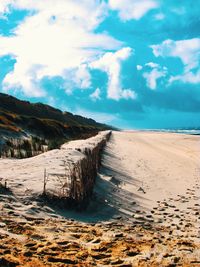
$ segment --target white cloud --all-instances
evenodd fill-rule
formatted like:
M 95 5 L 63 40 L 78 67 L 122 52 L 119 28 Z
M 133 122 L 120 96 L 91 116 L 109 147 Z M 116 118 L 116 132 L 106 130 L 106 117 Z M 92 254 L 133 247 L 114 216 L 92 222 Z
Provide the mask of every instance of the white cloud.
M 109 5 L 111 9 L 116 10 L 119 12 L 119 16 L 122 21 L 127 21 L 133 19 L 138 20 L 143 16 L 149 11 L 158 7 L 159 6 L 157 1 L 155 0 L 109 0 Z
M 100 94 L 101 92 L 99 88 L 97 88 L 91 95 L 90 93 L 90 97 L 93 101 L 100 100 L 101 99 Z
M 138 71 L 142 70 L 143 68 L 141 65 L 137 65 L 136 67 Z
M 6 3 L 4 5 L 7 11 L 9 5 L 12 7 L 19 9 L 33 10 L 41 12 L 45 15 L 49 16 L 51 14 L 56 20 L 57 16 L 62 19 L 62 22 L 65 22 L 67 20 L 73 20 L 83 27 L 88 29 L 92 29 L 96 27 L 104 18 L 107 14 L 107 6 L 104 1 L 98 0 L 85 0 L 81 1 L 77 0 L 71 1 L 73 0 L 45 0 L 41 1 L 29 0 L 0 0 Z
M 74 90 L 77 89 L 87 89 L 91 88 L 92 84 L 91 83 L 91 76 L 90 71 L 88 67 L 88 64 L 84 63 L 79 66 L 72 68 L 67 68 L 62 72 L 63 84 L 61 88 L 63 88 L 68 95 L 72 95 Z
M 180 75 L 175 76 L 171 76 L 169 83 L 170 84 L 175 81 L 180 81 L 186 83 L 199 83 L 200 81 L 199 75 L 200 73 L 199 67 L 200 57 L 200 38 L 194 38 L 192 39 L 176 41 L 170 40 L 166 40 L 160 44 L 156 45 L 152 45 L 153 52 L 156 57 L 160 56 L 165 57 L 176 57 L 180 58 L 184 66 L 184 70 L 182 74 Z M 196 72 L 191 71 L 195 69 L 196 69 L 197 68 Z
M 7 91 L 19 88 L 22 88 L 24 94 L 28 96 L 39 97 L 45 96 L 45 94 L 44 90 L 40 87 L 39 82 L 37 78 L 37 72 L 39 71 L 40 67 L 40 66 L 34 64 L 30 65 L 24 62 L 20 62 L 15 64 L 14 69 L 13 71 L 8 73 L 5 77 L 3 81 L 3 87 L 4 91 Z
M 90 73 L 86 64 L 82 64 L 78 69 L 75 74 L 75 82 L 79 88 L 84 89 L 86 89 L 90 87 L 91 85 L 91 77 Z
M 107 94 L 108 98 L 116 100 L 123 98 L 127 99 L 130 98 L 135 99 L 136 95 L 132 90 L 128 89 L 122 89 L 121 84 L 120 76 L 121 70 L 121 62 L 126 59 L 131 55 L 132 49 L 129 47 L 125 47 L 115 52 L 108 52 L 104 54 L 101 58 L 96 61 L 92 62 L 90 65 L 90 67 L 95 69 L 99 69 L 107 73 L 108 77 L 108 90 Z
M 70 72 L 73 72 L 74 82 L 82 88 L 90 87 L 90 75 L 88 71 L 87 65 L 99 56 L 104 54 L 106 50 L 115 50 L 120 48 L 122 44 L 118 41 L 110 36 L 106 33 L 94 33 L 95 29 L 99 23 L 103 20 L 107 11 L 105 3 L 98 0 L 85 0 L 81 2 L 76 0 L 46 0 L 42 1 L 28 0 L 15 0 L 11 6 L 20 9 L 34 9 L 36 12 L 31 16 L 26 18 L 15 30 L 13 36 L 9 37 L 4 37 L 0 36 L 0 56 L 11 54 L 16 60 L 13 72 L 8 73 L 3 82 L 4 91 L 16 87 L 22 89 L 26 95 L 40 96 L 46 94 L 39 86 L 40 80 L 46 76 L 61 76 L 67 81 L 71 80 Z M 3 11 L 6 10 L 6 5 L 4 5 Z
M 146 78 L 147 84 L 148 87 L 153 90 L 156 89 L 157 85 L 157 80 L 160 78 L 165 76 L 165 73 L 156 69 L 153 69 L 152 71 L 148 73 L 146 71 L 143 75 L 144 78 Z
M 5 13 L 7 13 L 9 10 L 9 5 L 13 3 L 13 0 L 1 0 L 0 3 L 0 17 L 4 17 Z
M 167 68 L 165 67 L 160 67 L 160 65 L 156 63 L 152 62 L 150 62 L 145 64 L 145 66 L 152 68 L 150 72 L 145 72 L 144 71 L 143 76 L 146 80 L 146 83 L 149 88 L 153 90 L 155 90 L 157 86 L 157 80 L 161 78 L 161 77 L 165 77 L 167 72 Z
M 194 38 L 192 39 L 176 41 L 170 40 L 169 39 L 164 41 L 160 44 L 156 45 L 152 45 L 151 47 L 153 50 L 153 52 L 156 57 L 160 56 L 165 57 L 179 57 L 182 61 L 185 66 L 186 70 L 188 70 L 197 67 L 199 63 L 200 55 L 200 38 Z
M 128 99 L 136 99 L 137 97 L 137 95 L 133 90 L 129 89 L 125 89 L 121 91 L 121 98 Z
M 158 68 L 159 66 L 159 64 L 153 62 L 149 62 L 144 65 L 147 66 L 151 68 Z
M 171 76 L 169 80 L 169 84 L 170 84 L 176 81 L 180 81 L 184 83 L 189 83 L 196 84 L 200 83 L 200 70 L 199 70 L 195 73 L 194 73 L 190 71 L 182 74 L 183 75 Z

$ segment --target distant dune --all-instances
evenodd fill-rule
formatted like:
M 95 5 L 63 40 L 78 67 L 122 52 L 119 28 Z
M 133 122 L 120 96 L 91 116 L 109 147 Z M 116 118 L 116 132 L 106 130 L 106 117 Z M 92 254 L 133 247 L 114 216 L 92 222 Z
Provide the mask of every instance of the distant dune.
M 63 112 L 48 105 L 37 103 L 34 104 L 27 101 L 23 101 L 9 95 L 0 93 L 0 138 L 1 136 L 0 145 L 0 156 L 9 157 L 15 157 L 20 158 L 34 156 L 52 148 L 57 148 L 66 141 L 77 139 L 84 139 L 96 135 L 99 131 L 108 129 L 112 127 L 97 122 L 91 119 L 76 115 L 69 112 Z

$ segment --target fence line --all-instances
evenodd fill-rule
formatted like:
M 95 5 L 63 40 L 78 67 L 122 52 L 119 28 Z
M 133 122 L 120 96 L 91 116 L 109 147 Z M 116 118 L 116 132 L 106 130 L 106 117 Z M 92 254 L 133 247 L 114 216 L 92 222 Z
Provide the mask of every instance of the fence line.
M 57 197 L 61 198 L 65 198 L 73 201 L 79 204 L 83 203 L 89 199 L 92 193 L 95 181 L 97 174 L 101 161 L 102 151 L 105 146 L 111 135 L 111 131 L 107 131 L 100 134 L 102 135 L 93 138 L 93 143 L 92 141 L 73 148 L 72 151 L 70 147 L 70 152 L 71 157 L 69 161 L 69 159 L 63 160 L 63 166 L 64 174 L 54 174 L 48 173 L 46 169 L 44 171 L 44 181 L 43 194 L 47 195 L 48 191 L 48 183 L 52 176 L 56 177 L 58 185 L 54 193 Z M 73 153 L 79 153 L 80 157 L 73 157 Z M 69 152 L 66 148 L 66 153 Z

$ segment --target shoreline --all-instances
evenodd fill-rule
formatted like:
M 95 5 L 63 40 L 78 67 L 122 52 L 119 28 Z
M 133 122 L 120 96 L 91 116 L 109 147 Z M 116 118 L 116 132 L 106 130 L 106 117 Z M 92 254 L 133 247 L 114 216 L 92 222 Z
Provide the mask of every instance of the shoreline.
M 195 135 L 200 135 L 200 130 L 181 130 L 165 129 L 135 129 L 131 130 L 132 129 L 128 130 L 120 130 L 123 132 L 146 132 L 165 133 L 174 133 L 178 134 Z

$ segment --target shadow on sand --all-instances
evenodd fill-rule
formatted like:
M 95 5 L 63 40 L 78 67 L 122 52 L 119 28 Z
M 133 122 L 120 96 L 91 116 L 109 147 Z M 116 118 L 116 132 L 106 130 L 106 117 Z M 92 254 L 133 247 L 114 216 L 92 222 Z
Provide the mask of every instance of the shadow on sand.
M 147 209 L 143 206 L 144 201 L 147 201 L 144 194 L 140 192 L 136 193 L 131 192 L 129 187 L 135 188 L 139 188 L 140 182 L 130 175 L 124 170 L 122 166 L 120 157 L 114 154 L 112 148 L 114 141 L 112 137 L 111 138 L 103 152 L 102 159 L 101 167 L 97 176 L 95 185 L 92 197 L 90 202 L 87 208 L 83 211 L 65 210 L 62 208 L 52 206 L 56 213 L 65 217 L 85 222 L 91 222 L 106 221 L 122 217 L 122 218 L 131 220 L 132 216 L 136 211 L 145 210 Z M 125 189 L 129 188 L 129 190 Z

